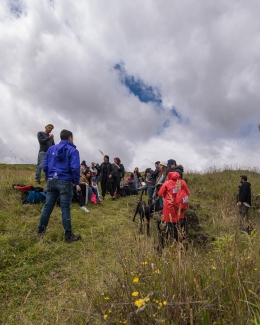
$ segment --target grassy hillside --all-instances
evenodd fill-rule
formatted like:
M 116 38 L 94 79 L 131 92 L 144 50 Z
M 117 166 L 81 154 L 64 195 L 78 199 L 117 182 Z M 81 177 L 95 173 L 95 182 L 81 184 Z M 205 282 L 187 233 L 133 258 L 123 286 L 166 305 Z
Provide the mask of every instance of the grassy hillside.
M 156 221 L 152 220 L 151 238 L 139 234 L 137 218 L 134 224 L 132 218 L 139 197 L 129 197 L 114 201 L 107 197 L 101 206 L 89 206 L 90 214 L 80 210 L 77 204 L 72 204 L 72 223 L 74 232 L 82 234 L 82 241 L 69 244 L 64 243 L 60 209 L 56 207 L 53 212 L 46 235 L 41 239 L 37 239 L 36 232 L 42 205 L 21 205 L 20 193 L 12 188 L 12 183 L 21 183 L 34 184 L 34 169 L 30 167 L 8 166 L 0 165 L 0 186 L 2 194 L 0 200 L 0 324 L 195 324 L 260 324 L 260 270 L 259 215 L 260 174 L 256 171 L 227 170 L 219 171 L 212 169 L 203 174 L 193 173 L 186 173 L 185 178 L 191 191 L 190 202 L 190 236 L 188 250 L 184 250 L 180 244 L 165 248 L 161 256 L 156 253 L 157 237 Z M 250 213 L 254 230 L 250 236 L 239 232 L 236 201 L 237 188 L 240 174 L 247 174 L 252 186 L 253 204 Z M 194 221 L 199 220 L 199 224 L 195 225 Z

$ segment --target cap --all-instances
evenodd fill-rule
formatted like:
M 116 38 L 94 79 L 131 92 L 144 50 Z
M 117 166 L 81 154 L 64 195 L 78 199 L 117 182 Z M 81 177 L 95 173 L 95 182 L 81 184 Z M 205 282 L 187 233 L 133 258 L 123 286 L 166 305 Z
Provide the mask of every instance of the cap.
M 167 163 L 163 161 L 159 163 L 161 164 L 160 165 L 167 167 Z
M 169 167 L 173 164 L 177 165 L 176 164 L 176 161 L 173 159 L 169 159 L 167 163 L 167 167 Z
M 48 124 L 44 127 L 46 128 L 50 126 L 50 128 L 51 126 L 53 130 L 54 128 L 53 124 Z
M 160 161 L 156 161 L 155 164 L 160 164 Z

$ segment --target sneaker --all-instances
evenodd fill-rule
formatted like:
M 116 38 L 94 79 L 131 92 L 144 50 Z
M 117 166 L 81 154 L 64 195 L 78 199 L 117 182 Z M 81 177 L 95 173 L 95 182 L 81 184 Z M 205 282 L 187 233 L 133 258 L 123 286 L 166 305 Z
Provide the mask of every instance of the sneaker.
M 68 243 L 74 242 L 79 240 L 81 239 L 81 235 L 79 234 L 75 235 L 71 234 L 73 235 L 67 236 L 65 238 L 65 242 Z
M 101 197 L 99 197 L 99 201 L 102 201 Z
M 80 207 L 80 208 L 86 212 L 91 212 L 84 206 Z

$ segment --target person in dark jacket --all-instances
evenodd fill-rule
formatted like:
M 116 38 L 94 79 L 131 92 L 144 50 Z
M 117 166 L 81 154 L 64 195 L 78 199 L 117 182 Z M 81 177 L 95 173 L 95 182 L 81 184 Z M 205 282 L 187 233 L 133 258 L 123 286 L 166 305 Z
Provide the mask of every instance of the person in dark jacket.
M 46 155 L 47 151 L 51 146 L 55 145 L 54 140 L 54 135 L 50 133 L 54 128 L 55 127 L 51 124 L 47 124 L 45 127 L 45 131 L 43 132 L 38 132 L 37 136 L 38 140 L 40 146 L 38 156 L 36 170 L 36 182 L 39 184 L 41 184 L 41 175 L 42 165 Z
M 96 167 L 100 176 L 100 180 L 102 193 L 103 200 L 104 200 L 106 192 L 107 192 L 109 185 L 108 186 L 108 181 L 110 182 L 109 176 L 112 172 L 112 165 L 109 161 L 109 157 L 108 155 L 104 155 L 104 162 L 99 166 L 96 165 Z
M 167 176 L 169 172 L 178 172 L 182 180 L 183 176 L 184 169 L 182 165 L 177 165 L 176 161 L 173 159 L 169 159 L 167 163 Z
M 73 195 L 73 183 L 78 191 L 82 190 L 79 185 L 80 177 L 80 166 L 79 153 L 76 147 L 73 143 L 73 133 L 67 130 L 62 130 L 60 134 L 61 142 L 57 145 L 51 146 L 48 150 L 43 164 L 43 168 L 47 181 L 46 189 L 47 193 L 46 202 L 40 218 L 38 229 L 38 236 L 40 237 L 45 233 L 50 217 L 59 196 L 60 200 L 60 205 L 62 213 L 62 222 L 65 234 L 65 241 L 69 243 L 80 240 L 82 236 L 78 235 L 73 235 L 71 227 L 71 217 L 70 208 Z
M 247 176 L 245 175 L 241 175 L 240 177 L 240 181 L 241 185 L 239 187 L 239 192 L 237 198 L 237 202 L 239 215 L 240 221 L 240 230 L 245 231 L 248 233 L 251 231 L 249 223 L 249 217 L 248 212 L 251 205 L 251 185 L 247 180 Z
M 112 171 L 110 175 L 109 174 L 109 178 L 108 182 L 110 195 L 112 196 L 113 200 L 120 197 L 120 180 L 124 178 L 125 172 L 123 164 L 121 164 L 121 162 L 120 158 L 116 157 L 114 158 L 114 162 L 112 165 Z

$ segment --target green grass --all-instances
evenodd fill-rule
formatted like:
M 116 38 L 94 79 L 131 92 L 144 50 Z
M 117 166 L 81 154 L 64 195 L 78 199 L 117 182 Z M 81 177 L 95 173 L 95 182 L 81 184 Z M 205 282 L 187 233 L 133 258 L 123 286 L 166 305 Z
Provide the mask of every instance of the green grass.
M 256 196 L 260 193 L 260 176 L 256 170 L 210 169 L 203 174 L 187 172 L 185 178 L 191 191 L 190 202 L 200 222 L 200 230 L 189 229 L 194 240 L 190 241 L 188 250 L 184 250 L 180 244 L 165 248 L 161 256 L 156 253 L 157 233 L 155 221 L 151 220 L 151 238 L 139 234 L 138 221 L 131 222 L 138 197 L 129 197 L 114 201 L 106 197 L 102 205 L 90 206 L 88 214 L 78 208 L 77 204 L 72 205 L 72 223 L 74 232 L 82 234 L 82 241 L 69 244 L 64 243 L 60 209 L 55 207 L 45 236 L 41 239 L 36 238 L 36 233 L 42 205 L 21 205 L 20 193 L 12 188 L 12 183 L 27 183 L 34 184 L 34 169 L 30 167 L 0 165 L 0 188 L 2 194 L 0 200 L 0 324 L 237 324 L 260 324 L 260 281 L 259 206 L 254 204 Z M 251 236 L 239 232 L 236 201 L 237 188 L 240 174 L 247 174 L 252 185 L 253 206 L 250 213 L 254 228 Z M 199 230 L 208 240 L 202 245 L 196 236 Z

